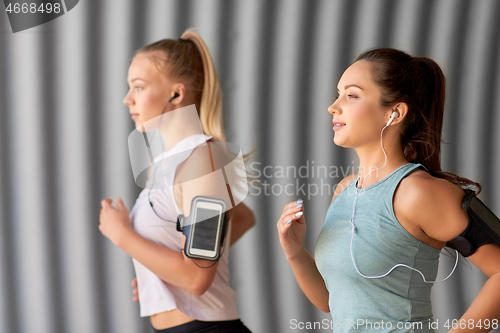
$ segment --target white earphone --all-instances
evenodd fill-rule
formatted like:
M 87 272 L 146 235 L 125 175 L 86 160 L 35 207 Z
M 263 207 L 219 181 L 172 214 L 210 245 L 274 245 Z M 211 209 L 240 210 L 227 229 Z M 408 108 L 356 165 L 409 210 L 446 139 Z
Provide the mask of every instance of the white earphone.
M 390 125 L 395 118 L 399 116 L 399 113 L 395 111 L 394 110 L 389 120 L 385 126 L 386 126 L 386 127 Z
M 382 150 L 384 154 L 384 163 L 382 167 L 373 169 L 368 172 L 363 178 L 361 185 L 361 189 L 357 189 L 357 183 L 355 187 L 357 192 L 353 202 L 353 209 L 352 214 L 350 220 L 352 227 L 351 239 L 350 244 L 350 249 L 351 259 L 355 269 L 359 275 L 365 278 L 370 279 L 375 279 L 382 278 L 390 274 L 395 268 L 400 267 L 405 267 L 414 271 L 420 274 L 422 278 L 425 283 L 437 283 L 442 282 L 448 279 L 454 272 L 457 266 L 459 259 L 458 252 L 459 251 L 455 250 L 456 254 L 456 258 L 454 266 L 452 270 L 447 277 L 441 280 L 429 281 L 425 278 L 424 274 L 419 270 L 413 267 L 400 263 L 395 265 L 389 270 L 384 274 L 373 276 L 365 275 L 359 270 L 354 258 L 354 252 L 353 248 L 354 236 L 356 232 L 356 226 L 354 222 L 356 207 L 357 199 L 364 190 L 364 184 L 365 180 L 370 173 L 374 171 L 382 169 L 386 166 L 387 162 L 387 155 L 385 150 L 383 146 L 382 135 L 383 137 L 383 132 L 392 122 L 395 118 L 399 116 L 399 112 L 393 111 L 391 117 L 387 123 L 382 130 L 380 136 L 380 142 Z

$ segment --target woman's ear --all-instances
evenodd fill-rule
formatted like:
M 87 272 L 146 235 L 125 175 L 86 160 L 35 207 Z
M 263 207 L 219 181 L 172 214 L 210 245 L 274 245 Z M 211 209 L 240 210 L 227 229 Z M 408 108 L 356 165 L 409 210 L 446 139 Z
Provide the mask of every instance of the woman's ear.
M 182 83 L 178 83 L 173 86 L 172 91 L 171 103 L 175 105 L 181 104 L 184 99 L 185 99 L 186 95 L 186 89 L 184 84 Z
M 391 114 L 396 111 L 397 115 L 393 120 L 391 123 L 392 124 L 396 124 L 401 123 L 408 113 L 408 107 L 406 103 L 401 102 L 393 106 L 393 107 L 391 110 Z

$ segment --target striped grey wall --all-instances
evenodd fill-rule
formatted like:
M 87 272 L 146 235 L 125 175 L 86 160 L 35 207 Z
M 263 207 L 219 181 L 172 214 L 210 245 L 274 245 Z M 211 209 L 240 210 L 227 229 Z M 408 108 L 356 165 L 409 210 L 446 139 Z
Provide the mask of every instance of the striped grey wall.
M 333 100 L 335 85 L 343 71 L 361 51 L 373 47 L 398 47 L 416 55 L 430 56 L 442 66 L 448 79 L 447 115 L 445 120 L 443 168 L 484 183 L 483 200 L 500 214 L 500 177 L 495 171 L 500 169 L 500 120 L 500 0 L 135 0 L 81 0 L 77 7 L 61 18 L 24 32 L 12 34 L 4 10 L 0 18 L 0 332 L 39 332 L 43 333 L 82 332 L 148 332 L 148 321 L 139 319 L 138 306 L 131 301 L 131 282 L 133 271 L 130 258 L 104 238 L 97 229 L 100 199 L 121 196 L 130 208 L 139 190 L 134 184 L 128 157 L 127 137 L 133 126 L 122 100 L 125 94 L 127 66 L 136 48 L 165 37 L 177 38 L 188 27 L 195 27 L 207 43 L 214 56 L 223 89 L 228 138 L 248 150 L 258 146 L 249 170 L 275 173 L 267 181 L 271 195 L 253 193 L 247 200 L 258 216 L 258 224 L 231 249 L 232 282 L 237 292 L 241 318 L 255 332 L 291 332 L 290 320 L 319 321 L 329 317 L 313 307 L 299 289 L 279 245 L 275 224 L 286 202 L 304 196 L 308 224 L 307 247 L 312 251 L 331 197 L 331 191 L 338 178 L 313 175 L 306 178 L 281 177 L 274 172 L 281 167 L 333 166 L 352 169 L 355 163 L 353 153 L 337 147 L 332 143 L 331 118 L 325 110 Z M 433 287 L 434 311 L 441 324 L 447 319 L 459 318 L 477 294 L 485 280 L 484 274 L 465 262 L 448 282 Z M 453 259 L 444 257 L 440 266 L 442 276 L 451 268 Z M 289 183 L 297 195 L 273 195 Z M 299 189 L 316 183 L 321 193 L 313 195 L 314 186 L 305 196 Z

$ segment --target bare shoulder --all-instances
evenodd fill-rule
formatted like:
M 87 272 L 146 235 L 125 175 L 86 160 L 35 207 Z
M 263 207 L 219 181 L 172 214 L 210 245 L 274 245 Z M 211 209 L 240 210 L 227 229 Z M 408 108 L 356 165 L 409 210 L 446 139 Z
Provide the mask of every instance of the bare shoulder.
M 197 196 L 204 196 L 222 199 L 227 203 L 231 203 L 231 198 L 229 197 L 226 182 L 220 169 L 227 164 L 227 156 L 223 147 L 218 145 L 212 141 L 211 143 L 201 145 L 193 149 L 188 158 L 181 164 L 180 164 L 176 173 L 174 184 L 174 194 L 178 205 L 185 214 L 190 211 L 190 206 L 193 198 Z
M 462 189 L 446 180 L 434 177 L 422 170 L 418 170 L 413 172 L 401 181 L 394 195 L 393 201 L 394 211 L 401 224 L 406 224 L 410 227 L 418 227 L 428 236 L 436 241 L 445 242 L 460 234 L 466 227 L 468 222 L 466 213 L 462 210 L 461 205 L 462 200 L 465 194 Z
M 174 197 L 177 204 L 185 214 L 190 211 L 190 203 L 195 196 L 201 195 L 220 198 L 230 202 L 224 191 L 227 192 L 224 180 L 220 178 L 219 173 L 215 172 L 223 166 L 227 164 L 227 156 L 224 150 L 214 141 L 209 144 L 203 144 L 193 149 L 186 160 L 179 164 L 176 171 L 173 187 Z
M 434 177 L 422 170 L 418 170 L 411 173 L 400 181 L 396 195 L 403 195 L 408 200 L 412 200 L 412 202 L 416 204 L 421 203 L 431 204 L 432 202 L 445 205 L 449 204 L 453 205 L 458 202 L 460 205 L 465 193 L 463 190 L 457 186 L 444 179 Z
M 223 148 L 216 142 L 211 142 L 208 144 L 204 144 L 194 148 L 190 155 L 178 168 L 176 176 L 176 183 L 181 183 L 204 176 L 224 166 L 228 163 L 228 157 Z
M 332 201 L 346 188 L 359 176 L 357 175 L 359 174 L 355 173 L 344 178 L 340 181 L 335 189 L 332 199 Z

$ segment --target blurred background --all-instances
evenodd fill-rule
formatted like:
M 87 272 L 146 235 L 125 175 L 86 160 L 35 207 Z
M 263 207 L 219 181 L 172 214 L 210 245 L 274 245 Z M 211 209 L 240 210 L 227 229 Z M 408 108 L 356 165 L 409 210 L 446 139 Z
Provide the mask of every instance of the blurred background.
M 0 13 L 0 332 L 75 333 L 79 332 L 114 333 L 150 332 L 149 320 L 139 318 L 138 304 L 132 302 L 131 280 L 134 276 L 131 259 L 98 231 L 100 199 L 122 197 L 130 210 L 141 188 L 135 185 L 128 156 L 127 137 L 134 127 L 127 108 L 121 103 L 127 91 L 126 76 L 135 49 L 163 38 L 178 38 L 185 29 L 193 27 L 206 41 L 216 64 L 224 96 L 225 124 L 229 141 L 239 144 L 245 152 L 257 148 L 246 170 L 259 176 L 264 187 L 251 186 L 246 202 L 255 212 L 258 224 L 231 248 L 232 284 L 237 293 L 240 317 L 253 332 L 296 332 L 290 323 L 319 321 L 330 316 L 314 308 L 301 292 L 279 245 L 276 224 L 285 203 L 302 197 L 305 201 L 305 215 L 308 222 L 307 247 L 312 253 L 336 184 L 358 164 L 353 152 L 334 146 L 331 118 L 326 109 L 335 99 L 338 79 L 359 53 L 372 47 L 395 47 L 419 56 L 429 56 L 438 62 L 447 76 L 447 98 L 442 157 L 443 169 L 475 180 L 485 185 L 480 197 L 496 214 L 500 214 L 500 170 L 500 1 L 492 0 L 81 0 L 74 9 L 54 21 L 13 35 L 4 9 Z M 484 284 L 486 276 L 463 259 L 450 280 L 434 285 L 432 297 L 435 316 L 443 333 L 446 320 L 459 319 Z M 441 259 L 439 278 L 450 272 L 454 259 L 446 255 Z

